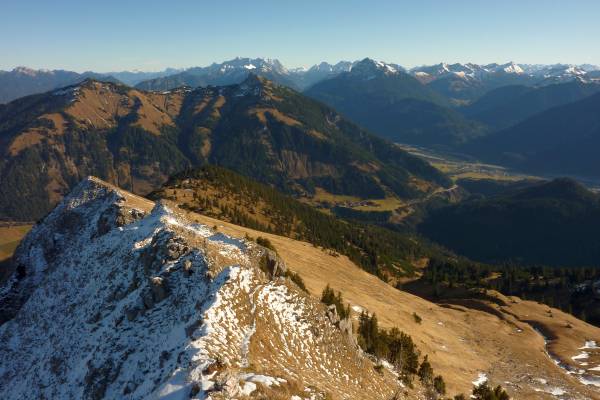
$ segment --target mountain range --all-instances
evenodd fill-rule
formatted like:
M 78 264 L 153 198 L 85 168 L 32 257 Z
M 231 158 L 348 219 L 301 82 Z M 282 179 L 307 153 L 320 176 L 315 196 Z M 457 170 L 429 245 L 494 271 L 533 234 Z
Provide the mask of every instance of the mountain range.
M 594 132 L 578 132 L 583 128 L 577 121 L 586 119 L 592 111 L 585 108 L 587 98 L 597 93 L 600 86 L 596 66 L 505 64 L 440 64 L 407 70 L 398 65 L 367 59 L 351 62 L 340 62 L 334 65 L 322 63 L 309 68 L 286 69 L 278 60 L 238 58 L 221 63 L 179 71 L 162 71 L 158 77 L 137 83 L 137 93 L 147 93 L 140 88 L 151 89 L 152 93 L 143 96 L 155 99 L 174 96 L 172 92 L 185 93 L 200 86 L 207 91 L 221 90 L 213 88 L 239 84 L 252 75 L 264 78 L 280 86 L 298 90 L 339 112 L 349 120 L 382 137 L 391 141 L 467 154 L 472 157 L 539 174 L 565 174 L 590 177 L 598 176 L 589 148 L 580 148 L 584 135 L 587 144 L 592 144 Z M 90 75 L 97 79 L 117 83 L 121 80 L 133 81 L 147 77 L 143 73 L 102 75 L 91 73 L 78 74 L 65 71 L 36 71 L 20 68 L 11 72 L 0 73 L 0 79 L 8 80 L 0 89 L 9 92 L 9 98 L 16 96 L 19 91 L 41 91 L 53 86 L 78 82 Z M 168 168 L 156 182 L 164 179 L 183 165 L 195 165 L 205 158 L 190 155 L 190 147 L 197 153 L 198 143 L 188 142 L 201 135 L 187 131 L 184 136 L 177 134 L 175 147 L 185 144 L 181 151 L 166 145 L 162 147 L 173 152 L 166 162 L 175 166 Z M 195 119 L 181 116 L 177 112 L 160 118 L 177 131 Z M 13 104 L 2 107 L 5 123 L 13 124 L 25 110 Z M 540 126 L 546 118 L 539 116 L 552 110 L 552 119 L 563 121 L 551 127 Z M 550 129 L 555 137 L 540 147 L 535 147 L 542 141 L 540 129 Z M 161 114 L 160 107 L 147 100 L 151 106 L 144 116 Z M 565 161 L 563 169 L 550 161 L 554 157 Z M 130 123 L 120 115 L 118 124 L 109 123 L 110 127 Z M 566 145 L 564 152 L 550 146 Z M 582 108 L 568 106 L 581 101 Z M 300 184 L 305 190 L 315 183 Z M 29 131 L 27 138 L 39 137 Z M 11 140 L 5 135 L 0 144 Z M 8 161 L 4 159 L 2 168 L 6 168 Z M 119 153 L 116 158 L 125 157 L 125 153 Z M 68 185 L 61 184 L 63 193 Z M 180 95 L 178 102 L 188 97 Z M 131 105 L 138 100 L 128 99 Z M 98 118 L 90 115 L 90 121 Z
M 146 90 L 168 90 L 181 86 L 227 85 L 241 82 L 250 71 L 298 90 L 304 90 L 321 81 L 349 71 L 358 61 L 341 61 L 334 64 L 323 62 L 308 68 L 286 68 L 277 59 L 251 58 L 237 58 L 203 67 L 180 69 L 170 68 L 156 72 L 127 71 L 103 72 L 87 72 L 81 73 L 59 70 L 35 70 L 21 66 L 10 71 L 0 71 L 0 103 L 9 101 L 31 94 L 39 93 L 82 81 L 86 78 L 111 79 Z M 588 80 L 600 79 L 600 67 L 592 65 L 533 65 L 509 63 L 480 65 L 471 63 L 463 64 L 440 64 L 406 69 L 397 64 L 390 64 L 396 69 L 410 73 L 422 82 L 430 85 L 433 89 L 457 102 L 472 101 L 486 92 L 500 86 L 515 84 L 538 85 L 568 81 L 577 78 Z
M 450 106 L 450 101 L 445 97 L 407 73 L 391 65 L 369 59 L 365 59 L 354 65 L 350 71 L 320 82 L 305 91 L 307 95 L 325 103 L 372 131 L 395 142 L 425 145 L 457 145 L 486 133 L 486 128 L 479 123 L 467 120 L 464 116 Z
M 172 74 L 178 71 L 174 69 L 167 69 L 161 72 L 151 72 L 131 71 L 111 72 L 105 73 L 87 72 L 79 73 L 71 71 L 59 70 L 36 70 L 24 67 L 17 67 L 10 71 L 0 71 L 0 104 L 8 102 L 18 98 L 33 94 L 41 93 L 58 88 L 78 83 L 90 78 L 100 80 L 124 83 L 130 85 L 134 85 L 142 81 L 158 77 Z
M 599 67 L 589 65 L 581 66 L 560 64 L 550 65 L 536 65 L 518 64 L 512 62 L 505 64 L 495 64 L 479 65 L 470 63 L 466 64 L 451 64 L 441 63 L 437 65 L 412 68 L 409 72 L 418 79 L 440 93 L 452 99 L 458 104 L 471 102 L 490 91 L 505 86 L 515 85 L 540 86 L 577 80 L 588 82 L 596 80 L 595 72 Z
M 290 193 L 311 197 L 317 189 L 334 195 L 349 195 L 364 198 L 383 198 L 390 195 L 406 198 L 418 197 L 442 185 L 449 185 L 449 180 L 435 168 L 386 141 L 366 132 L 331 109 L 288 88 L 251 74 L 242 84 L 226 86 L 156 92 L 146 92 L 121 85 L 91 80 L 47 93 L 22 98 L 0 107 L 0 179 L 0 207 L 3 217 L 31 220 L 41 217 L 84 176 L 94 174 L 138 193 L 147 193 L 156 188 L 171 175 L 188 167 L 210 163 L 224 166 Z
M 137 88 L 144 90 L 164 91 L 183 86 L 197 87 L 202 86 L 219 86 L 237 84 L 241 82 L 247 78 L 249 74 L 259 75 L 280 84 L 297 89 L 298 88 L 292 77 L 292 75 L 277 59 L 263 59 L 237 58 L 220 64 L 214 63 L 206 67 L 196 67 L 187 69 L 177 74 L 167 76 L 141 82 L 136 85 Z

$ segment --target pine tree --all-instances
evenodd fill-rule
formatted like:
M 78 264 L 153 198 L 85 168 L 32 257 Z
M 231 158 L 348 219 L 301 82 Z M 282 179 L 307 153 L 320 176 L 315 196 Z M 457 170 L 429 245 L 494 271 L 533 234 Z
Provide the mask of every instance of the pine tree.
M 444 395 L 446 392 L 446 387 L 445 382 L 442 376 L 440 375 L 439 375 L 434 378 L 433 383 L 434 388 L 436 392 L 440 395 Z
M 422 383 L 426 385 L 430 385 L 432 383 L 433 377 L 433 369 L 429 361 L 428 362 L 428 357 L 429 356 L 425 355 L 424 359 L 419 368 L 418 373 L 419 378 Z

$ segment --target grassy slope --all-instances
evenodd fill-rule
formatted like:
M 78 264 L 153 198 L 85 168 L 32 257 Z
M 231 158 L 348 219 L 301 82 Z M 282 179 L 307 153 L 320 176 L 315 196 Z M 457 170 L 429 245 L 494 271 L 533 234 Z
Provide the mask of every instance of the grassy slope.
M 515 393 L 531 395 L 538 389 L 545 389 L 531 384 L 531 380 L 539 376 L 562 387 L 569 385 L 587 396 L 592 396 L 579 384 L 571 381 L 543 354 L 544 340 L 530 327 L 532 322 L 548 335 L 559 339 L 551 343 L 550 350 L 567 362 L 572 362 L 571 357 L 577 354 L 584 341 L 600 333 L 599 329 L 578 320 L 572 316 L 553 309 L 549 315 L 547 306 L 514 298 L 508 298 L 491 291 L 488 300 L 443 300 L 454 305 L 441 307 L 418 297 L 396 289 L 358 267 L 346 257 L 308 243 L 236 225 L 209 217 L 191 214 L 199 222 L 218 226 L 220 230 L 233 236 L 267 237 L 283 257 L 290 268 L 301 275 L 311 293 L 317 297 L 327 283 L 344 293 L 344 298 L 359 310 L 364 309 L 377 314 L 382 325 L 389 328 L 396 326 L 412 335 L 420 349 L 432 358 L 436 370 L 448 377 L 450 392 L 469 391 L 470 382 L 482 371 L 490 375 L 493 383 L 514 382 L 522 387 L 507 387 Z M 203 195 L 216 196 L 230 207 L 248 208 L 248 192 L 242 196 L 231 196 L 230 190 L 223 190 L 223 186 L 214 186 L 204 181 Z M 185 185 L 165 189 L 167 196 L 180 203 L 189 204 L 194 202 L 194 191 Z M 254 198 L 252 202 L 253 215 L 266 224 L 277 220 L 278 208 L 269 208 L 270 214 L 265 216 L 263 200 Z M 200 211 L 231 220 L 220 208 Z M 421 324 L 414 323 L 414 311 L 424 319 Z M 238 182 L 236 192 L 249 189 Z M 219 179 L 214 182 L 227 186 L 227 180 Z M 533 360 L 536 365 L 534 369 L 526 368 Z M 455 370 L 457 365 L 462 365 L 460 373 Z
M 24 237 L 33 225 L 20 225 L 8 227 L 0 227 L 0 261 L 10 258 L 23 237 Z
M 537 322 L 558 339 L 549 348 L 562 359 L 569 362 L 586 338 L 600 337 L 599 329 L 552 308 L 553 318 L 548 317 L 548 307 L 532 302 L 498 296 L 505 305 L 501 307 L 488 302 L 481 301 L 473 305 L 486 310 L 498 309 L 497 313 L 500 318 L 490 313 L 460 306 L 441 306 L 396 289 L 359 268 L 344 256 L 334 256 L 324 250 L 307 243 L 242 227 L 190 212 L 190 218 L 212 226 L 216 225 L 220 231 L 235 237 L 263 236 L 271 241 L 290 269 L 302 276 L 311 294 L 318 296 L 328 282 L 335 290 L 341 290 L 347 302 L 377 314 L 380 322 L 385 327 L 398 327 L 411 335 L 422 352 L 429 355 L 435 370 L 445 376 L 450 394 L 461 392 L 470 393 L 471 383 L 480 372 L 486 372 L 492 383 L 504 385 L 515 398 L 554 398 L 536 390 L 545 386 L 531 382 L 538 377 L 543 377 L 551 384 L 563 387 L 573 396 L 577 393 L 591 399 L 600 398 L 559 369 L 545 354 L 543 340 L 524 320 Z M 413 311 L 424 319 L 421 324 L 414 323 Z M 567 321 L 571 324 L 571 328 L 566 327 Z

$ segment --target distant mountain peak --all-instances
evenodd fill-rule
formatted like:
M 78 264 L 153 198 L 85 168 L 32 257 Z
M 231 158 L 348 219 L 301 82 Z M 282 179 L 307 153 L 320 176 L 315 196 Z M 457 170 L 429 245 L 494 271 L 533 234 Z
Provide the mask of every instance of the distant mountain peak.
M 214 62 L 212 66 L 217 68 L 222 72 L 226 72 L 227 70 L 236 69 L 250 71 L 270 72 L 273 71 L 280 73 L 287 73 L 287 70 L 279 60 L 268 58 L 259 58 L 237 57 L 231 60 L 225 61 L 219 64 Z
M 11 71 L 18 74 L 20 74 L 34 77 L 41 73 L 49 74 L 54 72 L 53 71 L 45 69 L 40 69 L 38 70 L 23 66 L 18 66 Z
M 239 85 L 242 90 L 253 89 L 262 89 L 264 86 L 274 84 L 266 78 L 259 75 L 253 72 L 249 72 L 245 80 L 239 84 Z
M 522 74 L 525 72 L 522 67 L 515 63 L 511 61 L 511 62 L 501 65 L 497 68 L 497 71 L 512 74 Z
M 366 75 L 365 78 L 369 78 L 375 74 L 381 74 L 390 75 L 397 74 L 398 70 L 395 66 L 379 61 L 374 60 L 369 58 L 366 58 L 358 62 L 353 65 L 350 71 L 351 73 L 356 74 Z

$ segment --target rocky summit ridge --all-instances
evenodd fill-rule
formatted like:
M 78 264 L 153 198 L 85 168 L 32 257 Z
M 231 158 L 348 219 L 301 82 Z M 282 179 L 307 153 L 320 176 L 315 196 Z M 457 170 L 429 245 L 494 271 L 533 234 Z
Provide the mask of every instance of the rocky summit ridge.
M 78 185 L 22 242 L 14 258 L 15 272 L 0 288 L 0 398 L 22 399 L 33 398 L 222 399 L 226 398 L 313 399 L 388 399 L 399 390 L 398 381 L 389 370 L 376 371 L 368 357 L 361 353 L 330 310 L 285 278 L 285 266 L 276 253 L 249 240 L 231 238 L 205 225 L 193 223 L 173 205 L 165 202 L 155 204 L 91 177 Z

